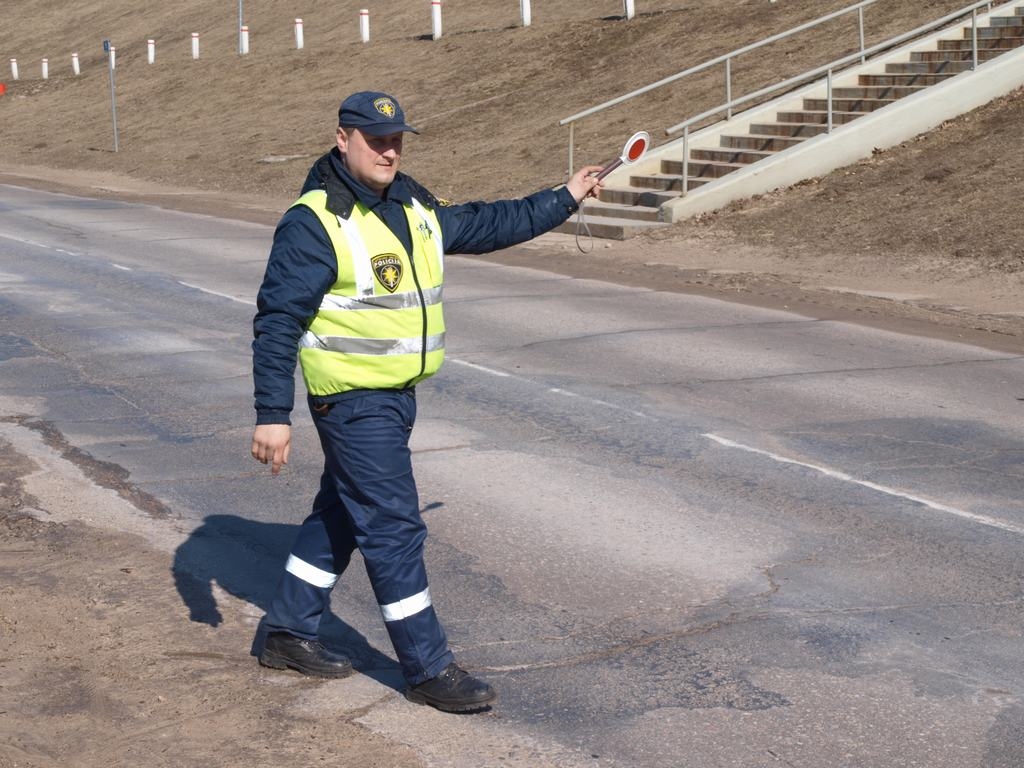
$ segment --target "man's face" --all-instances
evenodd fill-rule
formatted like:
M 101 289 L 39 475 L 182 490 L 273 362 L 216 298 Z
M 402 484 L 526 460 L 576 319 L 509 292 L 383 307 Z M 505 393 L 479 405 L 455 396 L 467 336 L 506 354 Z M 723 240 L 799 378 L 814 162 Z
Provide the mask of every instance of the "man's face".
M 399 132 L 382 136 L 373 136 L 355 128 L 346 129 L 339 126 L 337 133 L 337 143 L 340 151 L 345 158 L 346 166 L 354 178 L 380 194 L 391 184 L 398 170 L 402 149 L 403 133 Z

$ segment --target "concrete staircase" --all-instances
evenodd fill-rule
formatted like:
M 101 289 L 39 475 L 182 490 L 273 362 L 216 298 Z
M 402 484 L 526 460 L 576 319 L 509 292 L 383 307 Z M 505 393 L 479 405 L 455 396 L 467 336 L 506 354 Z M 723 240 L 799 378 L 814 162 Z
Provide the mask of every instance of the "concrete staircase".
M 625 239 L 652 228 L 661 227 L 686 216 L 673 214 L 684 208 L 677 203 L 699 195 L 701 188 L 737 173 L 795 148 L 816 137 L 827 138 L 828 102 L 824 81 L 802 90 L 808 92 L 795 104 L 783 96 L 777 109 L 764 105 L 732 117 L 709 135 L 718 145 L 701 146 L 700 133 L 691 137 L 686 197 L 681 194 L 683 169 L 681 140 L 658 148 L 659 159 L 620 169 L 607 178 L 599 201 L 587 202 L 583 212 L 592 236 L 611 239 Z M 963 73 L 981 74 L 983 64 L 1024 45 L 1024 6 L 1006 10 L 1007 15 L 992 15 L 977 31 L 979 70 L 974 73 L 972 26 L 949 28 L 932 39 L 909 47 L 877 64 L 870 61 L 834 80 L 832 95 L 832 122 L 836 129 L 891 106 L 900 100 L 920 94 Z M 557 230 L 574 234 L 577 225 L 574 217 Z M 739 184 L 734 200 L 747 196 Z M 868 154 L 873 147 L 871 135 L 865 137 Z M 746 121 L 743 116 L 756 112 L 757 116 Z M 677 147 L 673 160 L 671 147 Z

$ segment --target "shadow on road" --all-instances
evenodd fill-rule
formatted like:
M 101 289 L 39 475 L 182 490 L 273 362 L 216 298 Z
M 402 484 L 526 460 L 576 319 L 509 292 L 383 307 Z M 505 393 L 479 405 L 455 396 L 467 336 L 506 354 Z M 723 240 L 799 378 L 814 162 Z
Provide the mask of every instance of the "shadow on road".
M 292 544 L 298 533 L 299 525 L 260 522 L 231 515 L 209 515 L 176 550 L 172 569 L 177 590 L 189 610 L 192 621 L 217 627 L 223 619 L 217 605 L 212 586 L 214 582 L 233 596 L 248 601 L 266 612 L 279 582 Z M 324 645 L 346 654 L 359 672 L 396 690 L 404 689 L 400 668 L 396 661 L 370 645 L 364 636 L 329 611 L 321 622 L 319 636 Z M 265 636 L 262 619 L 253 640 L 251 653 L 257 656 L 262 649 Z

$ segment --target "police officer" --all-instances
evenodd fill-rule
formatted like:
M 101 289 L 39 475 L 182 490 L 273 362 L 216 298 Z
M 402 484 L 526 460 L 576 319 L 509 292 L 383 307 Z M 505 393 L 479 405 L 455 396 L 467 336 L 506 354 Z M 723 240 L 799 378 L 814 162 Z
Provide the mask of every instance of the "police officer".
M 323 677 L 342 677 L 352 672 L 351 661 L 317 641 L 318 625 L 329 604 L 330 593 L 358 546 L 407 685 L 406 698 L 447 711 L 472 711 L 485 708 L 497 697 L 492 686 L 457 667 L 432 603 L 423 558 L 426 527 L 421 519 L 408 442 L 416 414 L 415 385 L 438 371 L 443 359 L 445 334 L 442 306 L 444 253 L 485 253 L 528 240 L 560 224 L 601 187 L 590 166 L 580 170 L 564 185 L 515 200 L 455 205 L 443 203 L 399 169 L 405 132 L 415 132 L 395 99 L 381 92 L 358 92 L 340 105 L 335 147 L 312 166 L 298 201 L 285 213 L 276 229 L 254 320 L 253 362 L 257 419 L 250 452 L 276 474 L 288 459 L 296 357 L 301 363 L 308 401 L 326 461 L 312 512 L 301 527 L 265 620 L 266 639 L 258 660 L 265 666 Z

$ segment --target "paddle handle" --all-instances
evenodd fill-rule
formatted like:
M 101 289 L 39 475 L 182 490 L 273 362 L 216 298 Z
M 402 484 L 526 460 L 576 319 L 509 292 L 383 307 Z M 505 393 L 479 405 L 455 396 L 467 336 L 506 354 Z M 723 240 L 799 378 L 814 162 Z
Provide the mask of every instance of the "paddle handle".
M 601 180 L 625 162 L 623 157 L 619 157 L 596 174 L 596 179 Z

